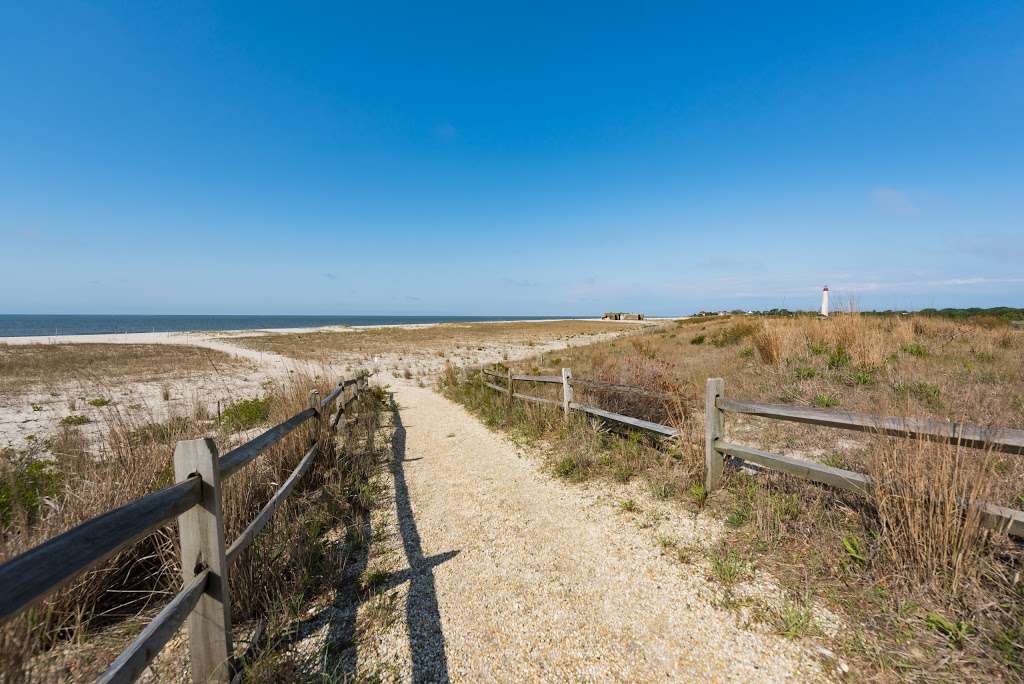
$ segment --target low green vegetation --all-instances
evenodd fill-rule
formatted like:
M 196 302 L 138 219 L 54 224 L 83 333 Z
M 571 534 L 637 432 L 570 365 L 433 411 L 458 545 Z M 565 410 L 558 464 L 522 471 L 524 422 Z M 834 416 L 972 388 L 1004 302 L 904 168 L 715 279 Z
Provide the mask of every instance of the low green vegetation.
M 80 426 L 90 422 L 90 418 L 81 414 L 72 414 L 67 416 L 66 416 L 59 421 L 62 426 Z
M 924 345 L 916 342 L 906 344 L 902 347 L 902 351 L 912 356 L 919 357 L 924 357 L 928 355 L 928 350 Z
M 269 415 L 271 398 L 267 397 L 240 400 L 226 406 L 221 415 L 221 424 L 230 430 L 237 431 L 252 428 L 266 423 Z
M 737 344 L 744 339 L 750 337 L 757 329 L 756 324 L 752 321 L 741 321 L 731 324 L 723 328 L 711 336 L 711 341 L 714 346 L 721 347 Z
M 44 500 L 57 494 L 61 485 L 60 474 L 51 462 L 31 459 L 17 454 L 13 449 L 5 449 L 3 453 L 3 469 L 0 473 L 0 525 L 7 526 L 17 517 L 24 519 L 28 524 L 32 524 L 37 518 Z

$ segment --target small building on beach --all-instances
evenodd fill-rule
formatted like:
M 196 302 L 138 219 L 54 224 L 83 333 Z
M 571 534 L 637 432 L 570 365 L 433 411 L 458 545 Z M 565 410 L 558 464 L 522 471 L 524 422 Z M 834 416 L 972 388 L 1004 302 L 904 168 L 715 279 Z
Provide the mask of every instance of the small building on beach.
M 621 312 L 605 312 L 602 316 L 602 320 L 644 320 L 645 317 L 643 313 Z

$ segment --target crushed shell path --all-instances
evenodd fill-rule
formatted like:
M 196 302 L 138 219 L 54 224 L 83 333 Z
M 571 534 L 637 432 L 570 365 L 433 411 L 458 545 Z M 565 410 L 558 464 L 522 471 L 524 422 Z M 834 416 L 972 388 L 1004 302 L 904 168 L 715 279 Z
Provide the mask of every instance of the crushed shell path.
M 397 657 L 400 678 L 418 681 L 823 681 L 820 664 L 794 641 L 741 628 L 734 614 L 714 606 L 715 591 L 698 568 L 666 557 L 608 504 L 542 473 L 535 460 L 522 456 L 507 439 L 490 431 L 461 407 L 428 389 L 402 383 L 394 389 L 400 409 L 394 449 L 402 461 L 391 466 L 395 489 L 394 520 L 400 533 L 398 560 L 411 580 L 401 588 L 401 624 L 391 631 L 395 643 L 383 649 Z

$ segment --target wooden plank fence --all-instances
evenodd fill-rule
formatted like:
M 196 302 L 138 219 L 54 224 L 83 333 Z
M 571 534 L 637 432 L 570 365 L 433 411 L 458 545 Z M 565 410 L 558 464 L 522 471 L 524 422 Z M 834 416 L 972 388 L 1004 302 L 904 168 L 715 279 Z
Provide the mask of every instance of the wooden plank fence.
M 752 447 L 727 442 L 723 439 L 726 413 L 739 414 L 898 437 L 929 439 L 974 448 L 1024 455 L 1024 429 L 986 427 L 947 421 L 871 415 L 857 412 L 734 400 L 724 397 L 724 380 L 715 377 L 707 380 L 705 402 L 705 487 L 708 494 L 719 488 L 727 459 L 737 464 L 751 463 L 757 466 L 844 490 L 862 494 L 868 491 L 872 481 L 868 475 L 806 460 L 768 452 Z M 668 438 L 679 438 L 679 431 L 672 427 L 578 403 L 573 398 L 573 386 L 658 396 L 668 400 L 671 396 L 644 388 L 592 380 L 574 379 L 570 368 L 564 368 L 561 375 L 513 375 L 510 371 L 503 375 L 481 368 L 482 383 L 489 388 L 524 400 L 562 406 L 566 416 L 573 410 Z M 1024 537 L 1024 512 L 988 503 L 981 503 L 982 525 L 1017 537 Z M 524 382 L 553 383 L 557 380 L 563 387 L 562 402 L 514 392 L 513 381 Z M 506 387 L 485 379 L 506 380 Z
M 310 392 L 310 407 L 220 457 L 213 439 L 181 440 L 175 449 L 174 464 L 177 483 L 92 519 L 0 565 L 0 623 L 7 620 L 34 605 L 83 572 L 156 529 L 177 518 L 181 546 L 182 588 L 99 677 L 100 682 L 130 682 L 136 679 L 183 623 L 188 622 L 191 674 L 193 682 L 228 682 L 235 675 L 228 584 L 229 567 L 257 536 L 317 457 L 325 424 L 334 431 L 348 408 L 368 386 L 366 373 L 342 381 L 321 401 L 316 391 Z M 317 420 L 314 442 L 295 469 L 248 526 L 228 548 L 225 543 L 221 504 L 222 482 L 311 418 Z M 334 417 L 325 421 L 328 409 L 340 397 Z

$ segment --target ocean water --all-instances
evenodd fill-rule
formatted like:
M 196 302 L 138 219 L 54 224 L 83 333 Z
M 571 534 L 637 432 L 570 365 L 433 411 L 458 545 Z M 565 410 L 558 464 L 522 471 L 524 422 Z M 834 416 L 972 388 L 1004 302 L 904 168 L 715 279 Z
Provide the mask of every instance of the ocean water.
M 48 315 L 0 314 L 0 337 L 31 336 L 54 336 L 88 334 L 148 332 L 182 332 L 290 328 L 330 326 L 354 326 L 496 321 L 505 320 L 537 320 L 549 318 L 584 318 L 577 316 L 376 316 L 371 315 L 353 316 L 226 315 Z

